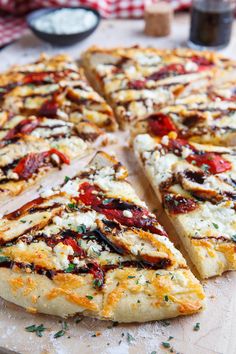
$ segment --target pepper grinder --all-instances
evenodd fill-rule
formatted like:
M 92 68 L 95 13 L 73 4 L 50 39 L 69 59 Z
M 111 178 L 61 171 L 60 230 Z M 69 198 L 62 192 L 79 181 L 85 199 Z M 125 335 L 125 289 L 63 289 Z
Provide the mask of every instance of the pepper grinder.
M 235 0 L 192 0 L 191 20 L 189 46 L 194 49 L 205 50 L 209 50 L 210 49 L 214 50 L 221 49 L 227 46 L 230 40 L 231 35 L 235 9 Z

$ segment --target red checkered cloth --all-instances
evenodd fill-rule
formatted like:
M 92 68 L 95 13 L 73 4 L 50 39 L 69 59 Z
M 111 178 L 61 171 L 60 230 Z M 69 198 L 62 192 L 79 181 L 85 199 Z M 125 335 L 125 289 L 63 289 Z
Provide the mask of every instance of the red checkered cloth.
M 101 0 L 97 1 L 91 0 L 36 0 L 32 1 L 18 0 L 0 0 L 0 47 L 1 47 L 21 37 L 27 28 L 27 26 L 24 15 L 32 10 L 40 8 L 55 7 L 73 7 L 82 5 L 94 8 L 98 10 L 102 17 L 107 18 L 141 18 L 143 15 L 145 6 L 152 3 L 158 3 L 158 0 Z M 172 4 L 174 10 L 181 10 L 189 7 L 191 0 L 165 0 Z

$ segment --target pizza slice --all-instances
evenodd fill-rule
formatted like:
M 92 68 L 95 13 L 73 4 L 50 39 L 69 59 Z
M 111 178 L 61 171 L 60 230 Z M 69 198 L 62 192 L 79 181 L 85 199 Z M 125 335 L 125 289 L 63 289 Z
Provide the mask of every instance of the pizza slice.
M 202 87 L 206 86 L 214 75 L 216 69 L 227 70 L 227 68 L 235 68 L 235 63 L 225 58 L 210 52 L 196 52 L 188 49 L 162 50 L 151 48 L 132 47 L 128 48 L 103 49 L 95 47 L 91 47 L 82 55 L 82 61 L 86 73 L 90 81 L 99 92 L 104 95 L 113 108 L 121 128 L 125 129 L 138 118 L 152 113 L 161 106 L 173 102 L 178 98 L 188 96 L 191 91 L 196 89 L 200 91 Z
M 77 177 L 67 180 L 64 185 L 51 196 L 46 198 L 42 196 L 28 203 L 17 210 L 4 216 L 0 221 L 1 254 L 0 259 L 0 277 L 1 281 L 0 296 L 9 301 L 26 308 L 33 313 L 38 312 L 65 317 L 80 313 L 101 319 L 122 322 L 142 322 L 167 318 L 195 313 L 204 306 L 204 293 L 201 285 L 188 268 L 182 256 L 169 240 L 165 231 L 153 215 L 149 212 L 145 203 L 141 201 L 131 186 L 126 180 L 127 170 L 116 160 L 107 154 L 99 152 L 86 169 L 79 173 Z
M 62 164 L 70 164 L 70 160 L 69 156 L 60 151 L 60 143 L 57 148 L 53 148 L 45 139 L 37 138 L 30 136 L 25 136 L 21 138 L 16 138 L 11 143 L 7 144 L 0 148 L 0 196 L 1 200 L 7 200 L 9 196 L 14 196 L 19 194 L 29 187 L 36 183 L 38 181 L 47 173 L 54 168 L 61 168 Z M 76 148 L 81 154 L 87 150 L 86 144 L 80 139 L 77 142 Z M 66 146 L 67 151 L 74 152 L 70 147 Z M 62 145 L 62 149 L 66 147 Z
M 17 66 L 10 68 L 10 70 L 0 75 L 0 101 L 3 109 L 17 114 L 42 116 L 50 118 L 57 118 L 71 121 L 77 123 L 82 120 L 86 120 L 95 124 L 99 127 L 111 131 L 116 130 L 116 123 L 111 109 L 102 97 L 91 88 L 85 77 L 82 69 L 77 67 L 76 63 L 71 60 L 67 55 L 59 55 L 49 58 L 43 54 L 35 63 Z
M 31 116 L 27 118 L 20 115 L 15 115 L 5 112 L 1 112 L 0 117 L 0 199 L 7 199 L 12 195 L 18 195 L 28 187 L 39 181 L 46 173 L 55 169 L 55 167 L 60 169 L 63 163 L 68 163 L 74 159 L 82 157 L 89 153 L 94 149 L 102 145 L 106 145 L 109 141 L 108 135 L 94 124 L 87 121 L 81 121 L 77 123 L 66 122 L 62 120 Z
M 236 152 L 234 148 L 230 148 L 207 145 L 202 145 L 178 138 L 174 132 L 160 138 L 154 138 L 147 134 L 139 135 L 134 139 L 134 150 L 137 157 L 159 199 L 162 203 L 174 226 L 178 232 L 189 255 L 199 272 L 202 278 L 206 278 L 222 274 L 225 270 L 236 270 L 236 220 L 235 209 L 236 187 Z
M 181 138 L 200 143 L 208 143 L 216 145 L 230 146 L 234 146 L 236 142 L 236 126 L 235 119 L 236 115 L 235 92 L 235 83 L 228 83 L 213 85 L 213 83 L 208 87 L 200 92 L 194 92 L 190 95 L 184 98 L 177 99 L 173 105 L 168 105 L 149 115 L 137 121 L 132 128 L 132 136 L 139 134 L 148 133 L 153 136 L 161 137 L 172 131 L 176 132 L 179 138 Z
M 106 135 L 103 130 L 94 124 L 85 120 L 75 123 L 61 120 L 61 119 L 31 116 L 27 117 L 20 115 L 14 115 L 8 112 L 0 112 L 0 146 L 4 145 L 15 138 L 24 135 L 29 135 L 34 137 L 47 139 L 52 144 L 60 141 L 60 145 L 68 145 L 72 147 L 72 141 L 74 144 L 74 151 L 76 148 L 76 141 L 84 140 L 94 145 L 103 139 L 106 140 Z

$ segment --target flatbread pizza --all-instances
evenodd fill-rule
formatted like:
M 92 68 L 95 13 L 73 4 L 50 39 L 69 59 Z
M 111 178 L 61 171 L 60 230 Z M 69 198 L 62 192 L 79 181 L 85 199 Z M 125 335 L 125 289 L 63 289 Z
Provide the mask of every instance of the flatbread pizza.
M 236 227 L 235 202 L 236 190 L 235 186 L 236 170 L 236 152 L 234 148 L 197 144 L 183 139 L 177 138 L 176 133 L 172 132 L 167 136 L 154 138 L 147 134 L 139 135 L 134 139 L 134 152 L 141 166 L 168 214 L 186 249 L 202 278 L 206 278 L 222 274 L 225 270 L 236 270 Z
M 149 212 L 145 203 L 141 201 L 130 184 L 126 181 L 127 170 L 114 158 L 100 151 L 88 166 L 73 179 L 67 179 L 62 187 L 49 197 L 40 197 L 24 205 L 19 209 L 3 217 L 0 221 L 0 239 L 1 243 L 0 272 L 1 285 L 0 296 L 7 300 L 24 307 L 32 313 L 40 312 L 65 317 L 80 313 L 88 316 L 121 322 L 142 322 L 167 318 L 194 313 L 202 309 L 204 305 L 204 293 L 201 285 L 191 272 L 182 256 L 169 240 L 165 231 L 153 215 Z

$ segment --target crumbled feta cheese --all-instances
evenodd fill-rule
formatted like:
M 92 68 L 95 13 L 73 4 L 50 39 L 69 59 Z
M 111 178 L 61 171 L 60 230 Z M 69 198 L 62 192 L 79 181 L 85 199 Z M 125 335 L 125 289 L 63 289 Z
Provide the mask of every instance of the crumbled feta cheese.
M 89 243 L 88 241 L 85 245 L 83 245 L 86 249 L 88 256 L 92 257 L 97 256 L 99 255 L 102 250 L 102 246 L 97 243 L 97 242 L 90 240 L 89 239 Z
M 185 69 L 187 72 L 191 72 L 199 70 L 198 69 L 198 65 L 195 63 L 191 61 L 188 61 L 185 65 Z
M 78 196 L 78 191 L 79 183 L 77 179 L 73 180 L 69 180 L 61 189 L 61 192 L 64 192 L 68 194 L 69 195 L 74 196 Z
M 169 137 L 166 135 L 162 137 L 161 142 L 163 145 L 168 145 L 169 143 Z
M 83 224 L 87 228 L 91 230 L 95 229 L 97 227 L 96 223 L 96 219 L 102 219 L 104 215 L 98 214 L 94 211 L 90 211 L 86 212 L 83 213 L 78 211 L 72 214 L 65 214 L 60 217 L 56 215 L 53 219 L 53 221 L 56 225 L 68 228 L 69 227 L 75 229 L 79 226 Z
M 128 218 L 132 218 L 133 216 L 132 212 L 129 210 L 124 210 L 123 213 L 124 216 Z
M 68 268 L 70 261 L 69 263 L 68 257 L 69 255 L 73 255 L 74 253 L 74 251 L 72 247 L 68 245 L 65 245 L 61 242 L 60 241 L 53 249 L 54 253 L 56 254 L 57 260 L 61 268 L 64 269 Z

